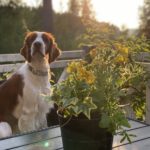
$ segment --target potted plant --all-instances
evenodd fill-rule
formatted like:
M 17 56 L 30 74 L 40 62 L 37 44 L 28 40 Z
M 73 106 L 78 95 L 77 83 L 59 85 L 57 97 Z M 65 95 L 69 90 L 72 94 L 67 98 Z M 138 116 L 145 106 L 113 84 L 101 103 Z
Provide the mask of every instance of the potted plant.
M 120 105 L 120 101 L 121 97 L 125 97 L 127 95 L 124 91 L 124 86 L 129 78 L 128 73 L 126 73 L 128 59 L 127 52 L 124 48 L 123 52 L 116 50 L 106 48 L 100 49 L 102 48 L 98 46 L 94 49 L 87 55 L 85 60 L 70 63 L 67 68 L 68 75 L 67 79 L 58 84 L 53 86 L 53 94 L 50 96 L 46 96 L 46 100 L 53 101 L 57 104 L 58 108 L 58 112 L 62 134 L 64 149 L 67 150 L 98 150 L 102 149 L 105 150 L 111 150 L 112 148 L 113 135 L 119 130 L 123 136 L 122 141 L 126 139 L 130 140 L 129 136 L 126 132 L 123 127 L 130 127 L 124 111 Z

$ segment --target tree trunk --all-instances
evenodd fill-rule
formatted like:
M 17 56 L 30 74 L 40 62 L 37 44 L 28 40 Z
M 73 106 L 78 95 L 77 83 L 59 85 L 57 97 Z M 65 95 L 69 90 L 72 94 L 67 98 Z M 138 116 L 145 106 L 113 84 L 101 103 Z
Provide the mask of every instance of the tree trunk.
M 44 27 L 42 27 L 44 31 L 53 33 L 53 13 L 52 4 L 52 0 L 43 0 L 42 16 L 42 26 Z

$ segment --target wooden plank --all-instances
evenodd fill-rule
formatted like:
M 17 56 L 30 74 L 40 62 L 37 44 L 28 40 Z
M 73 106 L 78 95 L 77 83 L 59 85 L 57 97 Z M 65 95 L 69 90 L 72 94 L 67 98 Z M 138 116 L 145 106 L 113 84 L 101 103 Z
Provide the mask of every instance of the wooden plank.
M 20 67 L 23 63 L 19 63 L 15 64 L 6 64 L 0 65 L 0 73 L 11 72 L 13 72 Z
M 17 62 L 24 61 L 24 57 L 18 53 L 14 54 L 0 54 L 0 63 L 7 62 Z M 58 59 L 63 59 L 68 58 L 70 59 L 75 58 L 82 58 L 84 53 L 84 51 L 82 50 L 73 50 L 69 51 L 62 51 L 62 53 Z M 136 53 L 136 55 L 134 52 L 133 56 L 137 62 L 138 61 L 143 62 L 143 61 L 150 62 L 150 53 L 144 52 L 140 53 Z
M 55 149 L 59 150 L 57 149 L 62 149 L 62 144 L 63 146 L 62 142 L 62 138 L 60 137 L 56 137 L 58 138 L 54 138 L 49 140 L 42 141 L 28 146 L 24 146 L 17 148 L 12 149 L 15 150 L 57 150 Z
M 132 58 L 133 56 L 133 59 L 137 60 L 135 61 L 146 62 L 150 62 L 150 53 L 148 52 L 136 52 L 138 53 L 133 53 Z
M 118 147 L 112 149 L 114 150 L 149 150 L 150 148 L 150 138 L 146 139 L 144 139 L 140 141 L 137 141 L 137 142 L 126 145 L 125 145 Z
M 54 62 L 50 64 L 50 68 L 63 68 L 67 66 L 68 64 L 69 63 L 73 61 L 79 61 L 81 59 L 74 59 L 70 60 L 59 60 Z
M 75 50 L 71 51 L 62 51 L 62 55 L 61 53 L 60 57 L 57 58 L 59 59 L 63 59 L 70 58 L 68 59 L 78 58 L 82 58 L 83 54 L 83 50 Z
M 4 64 L 0 65 L 0 73 L 11 72 L 13 72 L 23 65 L 23 63 L 18 63 L 14 64 Z M 77 61 L 81 59 L 73 59 L 71 60 L 59 60 L 54 62 L 50 64 L 50 68 L 63 68 L 67 66 L 67 64 L 71 62 L 72 61 Z
M 145 119 L 147 124 L 150 124 L 150 82 L 149 80 L 146 86 L 146 118 Z
M 16 54 L 0 54 L 0 63 L 5 63 L 12 62 L 10 63 L 25 61 L 24 57 L 18 53 Z M 62 53 L 58 59 L 64 59 L 69 58 L 70 59 L 77 58 L 81 58 L 83 55 L 83 50 L 73 50 L 71 51 L 62 51 Z
M 132 137 L 131 139 L 132 143 L 136 143 L 135 142 L 149 137 L 150 139 L 150 126 L 146 126 L 144 127 L 138 128 L 131 130 L 128 131 L 129 135 L 130 134 L 136 135 L 136 137 Z M 130 143 L 126 140 L 122 143 L 120 143 L 120 141 L 122 137 L 120 135 L 116 135 L 114 138 L 113 145 L 114 148 L 117 147 L 124 145 L 126 145 Z
M 13 62 L 20 61 L 24 61 L 24 57 L 22 56 L 18 53 L 14 54 L 0 54 L 0 63 L 5 62 Z M 67 51 L 62 51 L 62 53 L 60 57 L 58 58 L 60 59 L 71 58 L 69 59 L 76 58 L 82 58 L 84 53 L 84 51 L 82 50 L 69 50 Z M 145 62 L 150 62 L 150 53 L 146 52 L 140 52 L 138 53 L 133 53 L 133 56 L 132 56 L 136 61 Z
M 129 120 L 129 124 L 131 125 L 131 128 L 123 128 L 126 130 L 132 130 L 136 128 L 139 128 L 147 126 L 148 125 L 143 124 L 145 123 L 135 121 L 133 120 Z
M 132 130 L 139 129 L 139 130 L 144 127 L 146 127 L 148 126 L 143 123 L 132 120 L 129 120 L 129 122 L 131 126 L 131 128 L 124 128 L 125 130 L 130 132 L 131 131 L 132 133 Z M 122 137 L 118 135 L 115 135 L 113 141 L 113 147 L 114 147 L 121 145 L 126 143 L 120 143 L 120 141 Z M 128 143 L 128 141 L 125 142 Z M 116 148 L 115 150 L 117 150 Z
M 150 63 L 148 62 L 136 62 L 142 65 L 149 73 L 150 71 Z
M 28 133 L 17 135 L 19 136 L 10 137 L 6 139 L 8 140 L 4 139 L 1 139 L 0 142 L 0 150 L 4 150 L 9 149 L 18 148 L 22 146 L 26 146 L 32 144 L 43 141 L 45 141 L 60 137 L 61 133 L 60 128 L 58 127 L 52 127 L 50 128 L 44 129 L 40 131 L 36 131 L 26 134 Z M 52 142 L 55 143 L 55 142 L 56 141 Z M 59 146 L 61 144 L 60 142 Z
M 19 54 L 0 54 L 0 63 L 7 62 L 13 62 L 24 61 L 24 57 Z
M 2 140 L 0 140 L 0 150 L 4 150 L 10 148 L 14 150 L 49 150 L 47 149 L 57 150 L 55 149 L 63 150 L 62 141 L 61 136 L 60 138 L 61 133 L 60 129 L 57 125 L 57 127 L 53 127 L 49 128 L 43 130 L 30 133 L 16 136 L 12 137 Z M 130 119 L 131 129 L 127 132 L 130 133 L 137 135 L 137 137 L 132 140 L 135 143 L 129 144 L 128 141 L 127 141 L 123 143 L 119 143 L 121 137 L 116 136 L 114 137 L 113 146 L 114 147 L 113 150 L 123 150 L 123 148 L 125 148 L 124 150 L 142 150 L 140 149 L 134 149 L 134 147 L 142 146 L 143 144 L 146 148 L 146 146 L 150 146 L 150 142 L 149 140 L 147 141 L 147 138 L 150 136 L 150 127 L 145 125 L 145 124 L 131 120 Z M 140 144 L 138 140 L 144 141 Z M 141 149 L 144 150 L 148 150 L 146 149 Z M 146 140 L 142 140 L 143 139 L 146 139 Z M 118 138 L 117 140 L 115 139 Z

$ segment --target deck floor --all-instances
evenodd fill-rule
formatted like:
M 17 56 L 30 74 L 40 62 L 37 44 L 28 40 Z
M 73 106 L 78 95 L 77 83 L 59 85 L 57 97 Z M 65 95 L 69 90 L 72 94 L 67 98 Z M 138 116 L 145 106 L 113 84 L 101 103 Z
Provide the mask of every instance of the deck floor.
M 131 139 L 132 143 L 131 144 L 127 141 L 125 141 L 122 143 L 120 143 L 120 141 L 121 137 L 119 135 L 115 136 L 114 137 L 113 146 L 113 150 L 150 150 L 150 126 L 147 125 L 139 122 L 130 120 L 131 128 L 129 129 L 127 129 L 129 134 L 132 134 L 137 136 L 132 138 Z
M 8 149 L 15 150 L 63 150 L 60 128 L 58 126 L 56 127 L 51 128 L 36 132 L 34 132 L 27 134 L 27 133 L 20 135 L 12 137 L 5 139 L 0 140 L 0 150 L 10 150 Z M 120 143 L 120 141 L 121 137 L 119 135 L 115 136 L 114 135 L 113 146 L 113 150 L 150 150 L 150 126 L 147 125 L 136 121 L 130 120 L 131 128 L 126 130 L 128 131 L 128 133 L 136 135 L 136 137 L 132 138 L 132 141 L 131 145 L 128 141 L 124 141 L 123 143 Z

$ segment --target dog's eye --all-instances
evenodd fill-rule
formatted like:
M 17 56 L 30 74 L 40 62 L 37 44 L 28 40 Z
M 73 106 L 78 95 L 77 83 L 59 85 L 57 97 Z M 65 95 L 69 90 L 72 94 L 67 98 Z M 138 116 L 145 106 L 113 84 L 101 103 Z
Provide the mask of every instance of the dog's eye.
M 37 35 L 34 33 L 33 33 L 29 35 L 25 41 L 25 42 L 27 45 L 31 45 L 32 43 L 35 39 Z
M 47 36 L 44 34 L 42 36 L 44 42 L 48 47 L 51 43 L 51 39 Z

